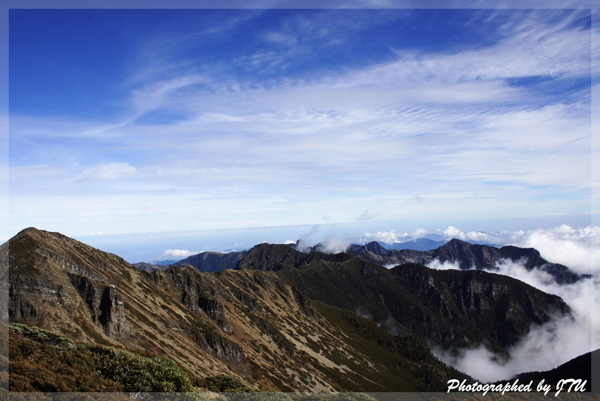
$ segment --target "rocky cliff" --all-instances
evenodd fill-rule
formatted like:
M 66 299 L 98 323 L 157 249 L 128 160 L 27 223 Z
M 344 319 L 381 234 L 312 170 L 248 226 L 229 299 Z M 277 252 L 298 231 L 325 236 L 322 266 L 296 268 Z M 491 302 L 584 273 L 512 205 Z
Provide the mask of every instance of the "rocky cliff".
M 347 251 L 366 260 L 383 266 L 398 265 L 408 263 L 417 263 L 427 265 L 434 261 L 456 263 L 462 271 L 472 269 L 494 271 L 498 271 L 498 264 L 507 261 L 521 264 L 528 270 L 539 270 L 548 274 L 559 284 L 571 284 L 589 276 L 578 274 L 563 265 L 550 262 L 541 257 L 540 253 L 532 248 L 521 248 L 513 246 L 506 246 L 499 248 L 484 245 L 472 244 L 457 239 L 453 239 L 436 249 L 427 251 L 420 251 L 405 249 L 399 250 L 387 249 L 376 242 L 371 242 L 364 245 L 352 245 Z
M 304 254 L 294 250 L 284 251 L 283 245 L 276 245 L 273 253 L 268 251 L 268 245 L 263 244 L 257 252 L 251 249 L 243 261 L 248 266 L 258 267 L 263 265 L 276 272 L 308 298 L 318 300 L 330 305 L 347 309 L 369 318 L 391 333 L 403 335 L 417 335 L 433 345 L 448 350 L 485 345 L 492 351 L 502 354 L 528 332 L 532 324 L 542 324 L 557 316 L 570 316 L 570 309 L 559 297 L 547 294 L 515 279 L 483 271 L 437 271 L 418 264 L 403 264 L 391 270 L 349 254 L 328 255 L 315 252 Z M 257 260 L 247 260 L 255 254 Z M 266 254 L 271 258 L 265 262 Z
M 419 391 L 444 390 L 447 378 L 460 375 L 436 360 L 422 341 L 414 336 L 394 336 L 381 329 L 373 322 L 347 310 L 312 300 L 276 273 L 257 269 L 228 270 L 217 273 L 202 273 L 192 267 L 174 267 L 149 273 L 136 269 L 117 256 L 106 253 L 60 234 L 30 228 L 22 231 L 2 247 L 8 250 L 9 270 L 9 316 L 11 320 L 34 325 L 77 341 L 117 346 L 154 356 L 167 356 L 199 379 L 224 373 L 240 378 L 254 388 L 289 391 Z

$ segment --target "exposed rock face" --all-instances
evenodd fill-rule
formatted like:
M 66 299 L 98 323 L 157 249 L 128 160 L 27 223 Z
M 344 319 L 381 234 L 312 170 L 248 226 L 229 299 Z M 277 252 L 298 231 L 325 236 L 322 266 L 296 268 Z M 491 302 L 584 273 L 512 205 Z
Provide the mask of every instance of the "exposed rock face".
M 392 250 L 386 249 L 376 242 L 372 242 L 361 246 L 353 244 L 347 251 L 368 261 L 382 265 L 398 265 L 408 263 L 417 263 L 426 265 L 436 260 L 442 263 L 446 262 L 457 263 L 462 270 L 470 270 L 468 269 L 498 271 L 498 264 L 507 261 L 522 263 L 527 270 L 540 270 L 549 274 L 559 284 L 571 284 L 589 276 L 577 274 L 564 265 L 549 262 L 541 257 L 540 253 L 536 250 L 531 248 L 520 248 L 512 246 L 507 246 L 499 248 L 483 245 L 471 244 L 457 239 L 453 239 L 437 249 L 426 251 L 418 251 L 405 249 L 401 250 Z
M 130 328 L 124 312 L 124 303 L 117 288 L 101 275 L 105 272 L 127 266 L 126 262 L 114 255 L 106 254 L 105 258 L 96 250 L 56 233 L 47 234 L 34 229 L 27 229 L 18 234 L 9 244 L 9 319 L 20 320 L 34 324 L 40 324 L 47 319 L 54 328 L 78 331 L 80 340 L 100 337 L 107 341 L 124 338 L 130 335 Z M 88 322 L 92 323 L 87 330 L 82 330 L 78 322 Z M 52 304 L 59 307 L 51 309 Z M 62 315 L 62 321 L 57 318 Z
M 75 340 L 117 345 L 157 355 L 166 355 L 199 378 L 224 373 L 240 377 L 253 386 L 267 390 L 300 391 L 405 391 L 444 390 L 449 375 L 457 375 L 434 358 L 424 344 L 414 337 L 392 337 L 373 323 L 350 312 L 313 301 L 272 271 L 252 270 L 227 270 L 217 273 L 202 273 L 192 267 L 174 267 L 149 273 L 136 269 L 117 256 L 108 254 L 57 233 L 27 228 L 9 241 L 10 292 L 9 311 L 11 320 L 21 320 Z M 264 255 L 268 267 L 283 266 L 285 252 L 275 256 Z M 293 254 L 299 258 L 308 255 Z
M 96 283 L 87 277 L 73 274 L 69 274 L 70 281 L 83 299 L 88 307 L 93 322 L 101 324 L 105 333 L 112 338 L 120 338 L 126 335 L 128 326 L 126 322 L 124 303 L 121 296 L 114 285 L 103 286 Z
M 559 297 L 547 294 L 530 286 L 508 277 L 476 270 L 463 272 L 452 270 L 438 270 L 428 269 L 421 265 L 409 264 L 398 266 L 390 271 L 397 283 L 406 288 L 423 304 L 425 308 L 409 307 L 410 311 L 429 310 L 434 318 L 429 319 L 424 316 L 425 324 L 413 324 L 410 330 L 424 336 L 444 348 L 472 346 L 477 344 L 477 340 L 491 349 L 501 353 L 529 332 L 531 325 L 539 325 L 545 323 L 558 316 L 570 316 L 570 309 Z M 405 318 L 407 308 L 391 311 L 401 324 L 410 324 L 410 320 Z
M 248 253 L 244 251 L 239 252 L 222 253 L 214 252 L 203 252 L 199 254 L 188 257 L 179 262 L 175 263 L 176 266 L 183 266 L 190 265 L 202 272 L 218 272 L 227 269 L 235 269 L 240 260 Z
M 290 266 L 280 269 L 278 273 L 292 284 L 307 297 L 356 312 L 373 320 L 392 333 L 417 335 L 434 345 L 448 350 L 485 345 L 494 352 L 502 353 L 528 332 L 532 324 L 542 324 L 557 316 L 570 316 L 570 309 L 559 297 L 547 294 L 517 280 L 508 277 L 480 271 L 437 271 L 418 264 L 402 265 L 390 270 L 354 257 L 344 262 L 333 262 L 317 260 L 296 267 Z

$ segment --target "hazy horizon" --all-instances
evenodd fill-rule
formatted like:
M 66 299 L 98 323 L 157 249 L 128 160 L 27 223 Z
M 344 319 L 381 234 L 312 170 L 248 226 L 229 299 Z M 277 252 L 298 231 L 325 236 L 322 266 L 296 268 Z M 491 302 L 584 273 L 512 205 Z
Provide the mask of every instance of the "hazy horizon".
M 321 244 L 325 252 L 336 253 L 345 251 L 350 244 L 364 244 L 375 240 L 390 245 L 425 238 L 447 241 L 454 238 L 469 242 L 499 247 L 507 245 L 536 248 L 550 262 L 565 264 L 578 272 L 595 274 L 600 268 L 600 227 L 587 224 L 585 218 L 580 226 L 561 223 L 559 218 L 555 221 L 545 220 L 546 225 L 527 228 L 521 224 L 516 227 L 506 222 L 500 224 L 492 220 L 488 222 L 487 227 L 503 227 L 498 230 L 477 230 L 486 225 L 479 221 L 465 224 L 461 226 L 449 225 L 430 226 L 401 224 L 397 222 L 371 222 L 359 224 L 329 224 L 274 227 L 261 227 L 242 229 L 202 230 L 166 232 L 134 233 L 96 233 L 72 237 L 101 250 L 118 255 L 130 263 L 145 262 L 151 263 L 167 260 L 180 260 L 192 255 L 208 251 L 225 252 L 247 250 L 260 243 L 290 244 L 299 241 L 310 246 Z M 35 227 L 48 231 L 56 231 L 43 227 Z

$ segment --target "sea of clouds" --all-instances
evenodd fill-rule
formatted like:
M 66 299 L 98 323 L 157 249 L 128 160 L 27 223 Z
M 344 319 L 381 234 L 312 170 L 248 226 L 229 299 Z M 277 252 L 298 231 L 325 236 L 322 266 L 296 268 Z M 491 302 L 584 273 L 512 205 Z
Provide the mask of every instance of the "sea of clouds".
M 510 379 L 518 373 L 550 370 L 580 355 L 600 348 L 600 317 L 593 313 L 600 309 L 600 226 L 576 228 L 564 224 L 553 228 L 494 232 L 464 231 L 454 226 L 449 226 L 444 230 L 438 230 L 436 236 L 449 240 L 454 238 L 473 243 L 485 244 L 498 247 L 509 245 L 525 248 L 534 248 L 539 251 L 542 257 L 550 262 L 562 264 L 578 273 L 590 275 L 592 277 L 571 285 L 558 285 L 547 272 L 536 270 L 529 271 L 525 267 L 526 260 L 502 260 L 497 263 L 494 273 L 513 277 L 545 292 L 559 296 L 570 306 L 573 312 L 573 318 L 556 318 L 541 326 L 533 325 L 528 335 L 510 349 L 508 358 L 499 358 L 484 347 L 466 350 L 453 355 L 433 349 L 436 356 L 448 364 L 483 382 Z M 350 244 L 377 241 L 388 244 L 400 243 L 426 237 L 430 233 L 424 229 L 418 229 L 413 232 L 399 232 L 395 230 L 366 233 L 360 238 L 332 236 L 324 238 L 317 246 L 320 251 L 334 253 L 345 251 Z M 436 269 L 459 269 L 458 263 L 434 260 L 427 266 Z M 308 240 L 315 232 L 311 232 L 298 243 L 308 249 Z
M 520 280 L 545 292 L 560 296 L 573 310 L 573 319 L 556 319 L 542 326 L 532 326 L 530 333 L 511 349 L 509 359 L 502 359 L 483 348 L 465 350 L 456 356 L 434 350 L 437 356 L 445 362 L 481 381 L 491 381 L 508 379 L 521 372 L 550 370 L 582 354 L 600 348 L 600 318 L 592 313 L 600 308 L 600 226 L 576 228 L 566 225 L 560 225 L 552 228 L 494 232 L 464 231 L 454 225 L 434 232 L 435 238 L 448 240 L 455 238 L 470 242 L 499 246 L 512 245 L 525 248 L 534 248 L 539 251 L 542 257 L 550 262 L 563 264 L 578 273 L 589 274 L 591 278 L 569 285 L 557 285 L 547 273 L 538 270 L 528 271 L 525 267 L 525 261 L 502 260 L 496 266 L 495 273 L 503 274 Z M 433 233 L 422 228 L 410 232 L 401 232 L 394 230 L 365 233 L 361 236 L 345 235 L 333 231 L 324 233 L 322 227 L 314 226 L 298 237 L 297 249 L 305 251 L 316 245 L 320 251 L 330 253 L 344 252 L 351 243 L 364 243 L 376 240 L 388 244 L 399 243 L 427 237 Z M 173 258 L 183 258 L 195 253 L 184 249 L 168 249 L 164 255 Z M 458 269 L 458 264 L 435 260 L 428 265 L 431 269 Z
M 545 292 L 559 296 L 572 308 L 573 318 L 557 318 L 542 326 L 532 326 L 530 333 L 510 349 L 510 356 L 507 360 L 499 358 L 483 347 L 461 352 L 458 356 L 436 351 L 437 356 L 445 362 L 481 381 L 487 382 L 510 378 L 521 372 L 550 370 L 582 354 L 600 348 L 600 318 L 593 312 L 600 310 L 600 233 L 600 227 L 589 227 L 578 229 L 564 225 L 555 228 L 513 232 L 493 233 L 465 232 L 455 227 L 450 227 L 443 233 L 448 237 L 500 245 L 512 245 L 528 248 L 534 248 L 540 251 L 542 257 L 551 262 L 563 264 L 577 272 L 591 275 L 591 278 L 569 285 L 557 285 L 548 274 L 539 270 L 527 271 L 524 260 L 518 261 L 503 260 L 497 263 L 495 272 L 516 278 Z M 459 268 L 453 263 L 434 261 L 428 267 L 440 269 Z

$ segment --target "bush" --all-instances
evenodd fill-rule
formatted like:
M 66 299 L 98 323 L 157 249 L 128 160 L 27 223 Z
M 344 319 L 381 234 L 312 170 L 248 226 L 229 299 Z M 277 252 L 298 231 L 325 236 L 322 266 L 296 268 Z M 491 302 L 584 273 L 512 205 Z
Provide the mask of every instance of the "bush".
M 95 357 L 97 370 L 101 377 L 116 381 L 124 386 L 124 390 L 130 392 L 189 392 L 193 390 L 193 384 L 186 372 L 171 360 L 161 357 L 151 358 L 118 348 L 92 345 L 87 347 Z
M 187 372 L 167 358 L 142 356 L 136 353 L 113 347 L 90 344 L 77 344 L 66 338 L 35 327 L 18 324 L 12 324 L 9 336 L 9 350 L 10 364 L 9 387 L 10 391 L 33 392 L 122 392 L 190 392 L 195 390 Z
M 253 391 L 249 387 L 244 384 L 241 380 L 235 377 L 224 374 L 220 374 L 218 375 L 205 378 L 205 386 L 209 391 L 220 392 L 244 392 Z
M 66 392 L 75 391 L 82 392 L 91 391 L 95 392 L 106 391 L 116 392 L 122 390 L 122 386 L 116 382 L 98 377 L 94 368 L 94 362 L 89 353 L 85 349 L 75 348 L 61 351 L 49 345 L 41 343 L 10 333 L 9 338 L 9 367 L 10 371 L 9 378 L 9 387 L 10 391 L 31 392 Z

